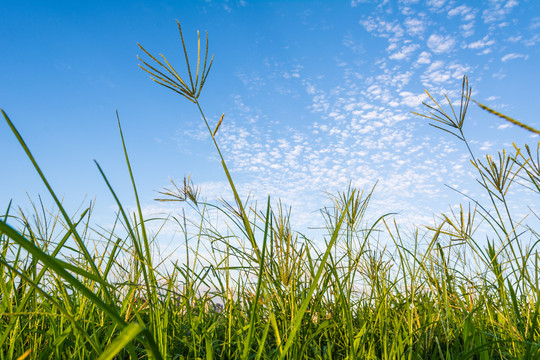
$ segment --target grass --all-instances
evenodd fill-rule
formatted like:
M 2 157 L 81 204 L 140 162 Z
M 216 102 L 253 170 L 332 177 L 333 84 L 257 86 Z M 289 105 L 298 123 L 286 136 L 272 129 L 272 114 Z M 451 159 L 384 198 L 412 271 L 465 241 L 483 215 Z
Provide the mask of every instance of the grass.
M 272 208 L 270 198 L 262 209 L 241 200 L 217 141 L 223 117 L 211 127 L 198 100 L 209 73 L 208 39 L 202 60 L 199 37 L 196 70 L 192 71 L 179 23 L 189 80 L 184 80 L 164 57 L 161 61 L 141 47 L 151 60 L 141 60 L 141 66 L 157 82 L 183 96 L 198 108 L 219 155 L 236 202 L 216 205 L 199 201 L 197 188 L 189 181 L 162 192 L 163 201 L 184 201 L 198 212 L 199 218 L 190 223 L 184 213 L 162 220 L 177 225 L 185 237 L 185 262 L 163 265 L 163 259 L 156 258 L 156 235 L 151 236 L 139 202 L 124 136 L 118 119 L 120 136 L 137 206 L 133 214 L 123 207 L 100 164 L 95 163 L 119 208 L 112 230 L 101 229 L 91 222 L 92 206 L 76 214 L 68 214 L 7 114 L 1 112 L 57 206 L 51 211 L 32 201 L 34 213 L 28 214 L 9 203 L 0 221 L 0 359 L 143 358 L 158 359 L 540 359 L 540 325 L 538 232 L 511 213 L 508 203 L 510 187 L 525 186 L 534 198 L 540 191 L 540 141 L 533 151 L 528 146 L 481 160 L 475 156 L 463 131 L 471 91 L 465 77 L 458 111 L 450 102 L 444 108 L 430 95 L 425 116 L 436 127 L 458 138 L 470 153 L 471 163 L 489 199 L 486 204 L 473 200 L 458 211 L 442 215 L 439 226 L 404 233 L 388 214 L 368 222 L 367 215 L 372 192 L 350 188 L 331 197 L 333 207 L 321 209 L 327 233 L 321 243 L 294 231 L 288 211 L 280 206 Z M 219 230 L 209 214 L 217 210 L 230 226 L 225 233 Z M 485 241 L 474 234 L 480 222 L 490 230 Z M 536 131 L 512 119 L 506 119 L 530 131 Z M 389 239 L 389 245 L 381 245 L 383 236 Z

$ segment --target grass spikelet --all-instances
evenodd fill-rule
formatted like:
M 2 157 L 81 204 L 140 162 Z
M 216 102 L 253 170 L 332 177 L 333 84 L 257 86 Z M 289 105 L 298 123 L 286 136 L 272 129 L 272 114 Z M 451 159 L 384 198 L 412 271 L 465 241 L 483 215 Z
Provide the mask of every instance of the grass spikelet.
M 222 122 L 225 115 L 224 113 L 223 113 L 220 118 L 212 134 L 212 137 L 216 137 L 215 136 Z
M 484 110 L 501 118 L 513 124 L 529 131 L 530 132 L 540 135 L 540 131 L 530 126 L 510 117 L 503 114 L 477 101 L 473 99 L 471 99 L 471 100 Z

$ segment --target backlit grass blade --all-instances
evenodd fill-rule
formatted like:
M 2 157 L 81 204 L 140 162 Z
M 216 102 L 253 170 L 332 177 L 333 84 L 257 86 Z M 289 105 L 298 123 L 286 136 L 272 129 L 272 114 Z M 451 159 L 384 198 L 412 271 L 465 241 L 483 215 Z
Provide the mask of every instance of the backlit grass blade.
M 116 112 L 118 126 L 123 148 L 126 164 L 127 165 L 137 206 L 143 243 L 145 252 L 145 260 L 147 265 L 150 270 L 153 269 L 152 264 L 151 254 L 146 228 L 144 218 L 142 214 L 142 210 L 133 174 L 128 155 L 124 138 L 122 131 L 120 122 L 118 112 Z M 153 271 L 148 271 L 149 280 L 152 284 L 156 284 Z M 152 296 L 152 300 L 155 300 L 156 295 L 154 290 L 153 292 L 151 287 L 150 289 Z
M 264 275 L 264 268 L 266 253 L 268 233 L 269 226 L 271 228 L 270 204 L 270 197 L 268 197 L 267 205 L 267 209 L 265 219 L 265 226 L 263 240 L 261 260 L 259 264 L 259 272 L 256 292 L 253 304 L 252 304 L 248 334 L 244 344 L 244 349 L 242 359 L 247 360 L 249 355 L 249 351 L 251 346 L 253 335 L 256 325 L 258 306 L 261 289 Z M 264 342 L 263 344 L 259 344 L 259 346 L 264 346 Z
M 79 291 L 102 311 L 108 315 L 116 324 L 123 328 L 128 325 L 117 312 L 116 308 L 107 304 L 71 274 L 65 270 L 63 266 L 53 257 L 45 253 L 30 241 L 25 238 L 3 221 L 0 219 L 0 231 L 16 242 L 28 252 L 41 262 L 59 275 L 69 284 L 75 289 Z M 143 341 L 149 352 L 157 359 L 162 359 L 153 339 L 150 337 Z
M 144 262 L 145 257 L 143 251 L 136 235 L 133 230 L 131 226 L 131 222 L 121 203 L 104 172 L 99 164 L 95 160 L 95 163 L 107 186 L 119 208 L 119 210 L 124 220 L 126 229 L 131 239 L 137 255 L 137 259 L 141 262 Z M 146 288 L 150 291 L 150 283 L 147 268 L 146 266 L 142 266 L 143 278 L 144 276 L 145 284 Z
M 441 216 L 439 224 L 430 227 L 425 234 L 418 229 L 406 234 L 395 220 L 392 232 L 383 215 L 371 227 L 362 225 L 369 197 L 356 190 L 337 194 L 331 208 L 322 211 L 327 230 L 321 250 L 318 238 L 311 239 L 294 231 L 288 211 L 273 211 L 268 200 L 266 211 L 257 211 L 257 203 L 242 199 L 216 140 L 220 122 L 211 128 L 197 99 L 208 72 L 201 58 L 202 46 L 198 33 L 197 64 L 190 62 L 185 83 L 167 60 L 149 54 L 151 61 L 140 64 L 154 80 L 188 98 L 198 106 L 221 161 L 234 201 L 221 206 L 195 201 L 188 203 L 200 218 L 189 223 L 182 207 L 182 220 L 172 215 L 163 220 L 178 228 L 185 250 L 169 269 L 152 247 L 159 238 L 148 233 L 150 219 L 144 219 L 122 129 L 119 124 L 123 150 L 138 207 L 130 214 L 121 204 L 99 165 L 97 165 L 119 208 L 111 230 L 95 231 L 88 220 L 73 218 L 71 226 L 62 224 L 63 214 L 54 215 L 60 234 L 50 235 L 45 217 L 33 205 L 34 216 L 23 213 L 0 216 L 0 315 L 0 358 L 35 357 L 64 358 L 153 358 L 334 359 L 420 359 L 427 358 L 522 359 L 538 357 L 540 337 L 538 330 L 540 282 L 540 258 L 537 251 L 538 233 L 533 227 L 539 216 L 531 210 L 533 222 L 513 221 L 511 211 L 528 211 L 506 201 L 515 194 L 507 189 L 512 182 L 531 181 L 537 185 L 538 161 L 517 149 L 514 157 L 502 153 L 498 162 L 488 159 L 483 163 L 475 158 L 462 131 L 470 88 L 464 78 L 460 108 L 453 105 L 445 94 L 444 100 L 427 105 L 433 125 L 458 137 L 466 144 L 479 180 L 493 203 L 485 205 L 458 191 L 476 204 L 478 216 L 487 230 L 487 241 L 473 232 L 473 218 L 462 211 Z M 210 299 L 223 302 L 223 312 L 211 306 Z M 175 186 L 182 201 L 189 199 L 186 192 Z M 528 186 L 535 197 L 539 186 Z M 86 256 L 79 243 L 89 249 Z M 126 229 L 116 229 L 118 223 Z
M 114 321 L 123 327 L 126 325 L 123 319 L 120 317 L 115 308 L 108 305 L 66 270 L 58 260 L 47 254 L 4 222 L 5 221 L 0 220 L 0 230 L 4 232 L 8 237 L 12 239 L 33 256 L 58 274 L 69 284 L 82 293 L 94 303 L 102 310 L 108 314 Z
M 283 360 L 287 354 L 288 350 L 292 345 L 295 339 L 295 336 L 301 324 L 304 314 L 306 311 L 312 297 L 319 284 L 319 280 L 325 268 L 327 260 L 338 237 L 341 227 L 347 212 L 343 211 L 337 223 L 322 259 L 319 264 L 319 268 L 313 280 L 305 299 L 302 302 L 299 310 L 292 322 L 292 326 L 288 336 L 287 342 L 286 342 L 279 360 Z M 353 198 L 352 195 L 346 205 L 346 209 L 350 204 Z
M 124 328 L 116 338 L 103 352 L 97 360 L 111 360 L 121 351 L 136 338 L 145 330 L 142 326 L 136 323 L 131 323 Z
M 258 343 L 259 344 L 259 348 L 255 357 L 255 360 L 256 360 L 260 359 L 265 348 L 266 341 L 267 337 L 270 327 L 270 321 L 267 321 L 264 331 L 260 340 Z
M 93 273 L 97 276 L 99 276 L 100 272 L 87 249 L 86 246 L 77 232 L 73 223 L 47 180 L 20 134 L 12 122 L 4 111 L 0 109 L 8 125 L 17 139 L 19 143 L 24 150 L 27 156 L 38 173 L 43 183 L 54 200 L 64 219 L 72 233 L 72 235 L 91 268 Z M 112 304 L 112 298 L 107 288 L 103 287 L 104 294 L 108 302 Z
M 51 254 L 52 258 L 56 258 L 60 251 L 64 246 L 68 239 L 71 237 L 72 231 L 73 230 L 69 229 L 59 242 Z M 32 297 L 34 292 L 30 291 L 25 294 L 25 296 L 19 301 L 17 308 L 17 313 L 20 313 L 25 308 Z M 0 349 L 7 339 L 8 335 L 12 329 L 15 324 L 15 318 L 13 318 L 4 330 L 5 330 L 0 337 Z M 48 269 L 47 265 L 43 267 L 37 275 L 35 279 L 36 283 L 39 283 L 45 274 Z M 82 213 L 78 222 L 74 224 L 74 228 L 76 228 L 86 215 L 88 211 L 88 209 Z M 0 237 L 2 233 L 0 229 Z M 8 223 L 6 220 L 4 222 Z
M 68 319 L 71 321 L 72 325 L 76 327 L 79 332 L 93 348 L 95 350 L 98 352 L 102 352 L 101 346 L 94 341 L 94 339 L 87 334 L 85 330 L 69 312 L 60 304 L 46 291 L 39 287 L 35 282 L 30 279 L 24 274 L 10 265 L 2 259 L 0 259 L 0 263 L 7 267 L 14 273 L 22 280 L 23 280 L 30 286 L 35 290 L 40 293 L 40 295 L 46 298 L 48 302 L 49 302 Z

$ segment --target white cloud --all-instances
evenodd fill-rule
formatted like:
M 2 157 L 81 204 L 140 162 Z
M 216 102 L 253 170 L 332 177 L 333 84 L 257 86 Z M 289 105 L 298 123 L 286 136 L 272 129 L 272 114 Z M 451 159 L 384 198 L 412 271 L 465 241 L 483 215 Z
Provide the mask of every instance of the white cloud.
M 182 133 L 183 136 L 186 136 L 192 140 L 199 141 L 206 139 L 209 135 L 207 129 L 201 126 L 201 124 L 198 124 L 197 127 L 194 127 L 183 130 Z M 179 137 L 178 140 L 180 139 Z
M 440 60 L 436 60 L 438 61 L 434 61 L 429 67 L 428 71 L 430 72 L 442 68 L 444 64 L 444 62 Z
M 524 45 L 529 47 L 532 46 L 536 45 L 536 43 L 540 41 L 540 36 L 539 34 L 535 34 L 533 37 L 525 41 L 524 40 Z
M 423 85 L 432 88 L 445 84 L 449 84 L 456 80 L 460 80 L 464 74 L 466 74 L 471 70 L 470 66 L 457 63 L 454 62 L 446 65 L 443 61 L 437 60 L 430 64 L 427 70 L 422 73 L 421 78 Z M 438 89 L 452 97 L 452 90 L 448 90 L 441 88 Z
M 460 79 L 470 71 L 472 69 L 468 66 L 454 63 L 448 66 L 448 69 L 451 73 L 452 78 L 456 79 Z
M 518 5 L 518 2 L 515 0 L 510 0 L 506 2 L 499 0 L 493 0 L 489 2 L 489 7 L 483 11 L 482 15 L 483 21 L 487 24 L 498 22 L 503 22 L 506 16 L 511 12 L 514 7 Z
M 531 24 L 529 25 L 529 29 L 531 30 L 535 30 L 539 28 L 540 28 L 540 17 L 536 17 L 531 20 Z
M 426 26 L 424 22 L 422 20 L 415 18 L 407 18 L 404 23 L 407 30 L 408 35 L 411 36 L 419 36 L 423 34 L 425 30 Z
M 389 56 L 390 59 L 397 60 L 402 60 L 407 58 L 415 51 L 419 48 L 419 44 L 412 44 L 410 45 L 406 45 L 401 48 L 400 51 L 393 54 Z
M 445 36 L 436 34 L 432 34 L 428 39 L 427 44 L 432 51 L 436 53 L 442 53 L 450 51 L 453 47 L 455 43 L 455 39 L 450 36 Z
M 392 51 L 396 49 L 397 49 L 398 45 L 397 42 L 391 42 L 389 46 L 387 47 L 387 51 Z
M 471 23 L 468 23 L 460 25 L 460 30 L 462 31 L 461 33 L 463 37 L 468 37 L 473 35 L 474 33 L 474 22 L 469 22 Z
M 449 73 L 444 71 L 438 71 L 435 71 L 428 74 L 428 79 L 432 82 L 439 83 L 443 83 L 449 80 L 451 77 Z
M 351 7 L 355 7 L 359 5 L 357 4 L 365 3 L 369 1 L 367 0 L 351 0 Z
M 518 1 L 516 0 L 509 0 L 505 5 L 505 6 L 503 7 L 508 9 L 514 7 L 518 5 Z
M 527 60 L 529 56 L 527 55 L 515 53 L 511 53 L 502 57 L 501 60 L 502 62 L 506 62 L 512 60 L 522 58 L 526 60 Z
M 474 19 L 476 15 L 476 10 L 473 9 L 465 5 L 461 5 L 451 9 L 448 13 L 449 17 L 457 16 L 458 15 L 462 16 L 462 20 L 465 21 L 470 21 Z
M 506 75 L 502 69 L 501 68 L 498 72 L 494 73 L 493 73 L 492 77 L 497 79 L 500 80 L 506 77 Z
M 446 2 L 446 0 L 428 0 L 427 3 L 431 10 L 438 11 L 439 9 L 439 12 Z
M 343 45 L 347 46 L 349 48 L 355 53 L 359 54 L 364 52 L 364 49 L 362 44 L 361 43 L 357 43 L 350 35 L 346 35 L 343 41 Z
M 483 141 L 481 145 L 480 150 L 485 151 L 489 150 L 494 144 L 493 142 L 489 141 Z
M 431 54 L 425 51 L 424 51 L 420 53 L 420 54 L 417 61 L 417 64 L 430 64 L 431 62 Z
M 451 140 L 442 143 L 437 135 L 427 135 L 410 114 L 411 110 L 416 109 L 429 98 L 421 91 L 424 86 L 438 99 L 446 92 L 452 100 L 458 97 L 463 74 L 468 72 L 473 83 L 481 77 L 489 77 L 503 65 L 498 61 L 503 55 L 519 50 L 511 50 L 479 59 L 467 55 L 493 50 L 492 54 L 502 50 L 498 45 L 513 46 L 505 40 L 520 33 L 507 26 L 504 38 L 499 29 L 490 29 L 479 20 L 473 21 L 471 1 L 460 7 L 460 2 L 432 0 L 407 9 L 407 14 L 413 9 L 414 15 L 404 15 L 403 1 L 392 2 L 361 18 L 360 27 L 378 39 L 379 45 L 368 52 L 362 50 L 362 37 L 341 37 L 344 55 L 338 55 L 333 66 L 342 63 L 336 79 L 329 83 L 328 78 L 284 66 L 273 74 L 278 81 L 292 80 L 298 76 L 308 98 L 311 121 L 298 121 L 282 116 L 280 124 L 292 124 L 286 130 L 266 129 L 264 120 L 250 126 L 245 119 L 253 114 L 242 113 L 244 123 L 232 124 L 223 137 L 223 149 L 233 172 L 248 185 L 243 196 L 253 189 L 253 193 L 274 194 L 274 198 L 282 197 L 295 211 L 318 210 L 321 198 L 316 196 L 321 189 L 331 191 L 350 182 L 366 188 L 380 179 L 376 194 L 382 203 L 392 204 L 392 211 L 399 211 L 401 206 L 407 212 L 414 212 L 409 200 L 403 201 L 404 194 L 419 199 L 440 198 L 438 182 L 451 182 L 461 189 L 468 178 L 466 173 L 467 163 L 455 158 L 461 150 Z M 482 143 L 486 138 L 482 133 L 477 148 L 495 148 L 498 144 Z M 259 79 L 263 86 L 269 87 L 273 80 L 269 75 Z M 350 4 L 363 10 L 369 8 L 357 0 L 353 0 Z M 256 111 L 238 102 L 238 107 L 250 112 Z M 308 214 L 305 223 L 313 224 L 313 217 Z M 523 32 L 523 38 L 531 38 L 534 33 Z M 363 55 L 354 57 L 349 48 Z M 504 61 L 510 61 L 515 55 L 508 54 Z M 504 76 L 502 72 L 492 76 Z M 463 62 L 457 63 L 459 55 Z
M 488 40 L 488 36 L 485 36 L 483 39 L 470 43 L 467 45 L 466 46 L 467 48 L 472 49 L 481 49 L 488 46 L 495 44 L 495 41 L 493 40 Z
M 389 22 L 384 20 L 379 17 L 376 18 L 372 17 L 359 21 L 369 33 L 373 33 L 377 36 L 386 38 L 390 37 L 397 38 L 404 36 L 404 31 L 400 24 L 396 21 Z
M 412 94 L 414 93 L 403 91 L 405 92 L 400 92 L 399 94 L 402 98 L 402 104 L 408 107 L 414 108 L 417 107 L 422 104 L 422 102 L 426 101 L 428 97 L 427 94 L 423 93 L 419 94 Z

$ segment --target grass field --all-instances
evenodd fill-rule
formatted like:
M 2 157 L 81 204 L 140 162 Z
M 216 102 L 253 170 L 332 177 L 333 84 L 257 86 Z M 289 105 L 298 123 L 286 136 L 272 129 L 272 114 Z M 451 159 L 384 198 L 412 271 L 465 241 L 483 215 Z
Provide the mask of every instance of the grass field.
M 436 127 L 457 137 L 470 154 L 470 160 L 487 195 L 487 204 L 476 201 L 442 217 L 438 227 L 404 232 L 387 215 L 368 222 L 369 202 L 374 190 L 346 189 L 332 197 L 333 207 L 323 209 L 325 239 L 308 239 L 295 231 L 286 209 L 270 207 L 270 198 L 260 209 L 240 199 L 216 139 L 222 119 L 214 127 L 208 123 L 198 99 L 212 64 L 200 42 L 197 62 L 188 62 L 189 76 L 182 78 L 166 60 L 158 60 L 141 47 L 148 57 L 140 65 L 159 83 L 185 97 L 198 108 L 210 134 L 236 202 L 214 205 L 200 201 L 196 187 L 189 181 L 164 193 L 164 200 L 184 202 L 200 214 L 197 220 L 180 215 L 166 219 L 185 235 L 184 262 L 165 264 L 155 255 L 156 240 L 148 230 L 148 220 L 143 217 L 121 127 L 118 121 L 125 157 L 138 205 L 133 213 L 124 208 L 100 166 L 96 164 L 119 207 L 114 227 L 107 231 L 92 223 L 92 207 L 68 215 L 7 113 L 1 112 L 54 200 L 55 209 L 45 209 L 39 201 L 33 203 L 34 213 L 24 213 L 9 203 L 0 218 L 0 359 L 105 359 L 120 358 L 187 359 L 540 359 L 540 259 L 537 247 L 540 233 L 510 212 L 508 204 L 509 188 L 526 185 L 533 199 L 540 194 L 540 144 L 479 159 L 473 154 L 463 128 L 471 92 L 465 77 L 459 106 L 438 104 L 431 96 L 424 115 Z M 229 225 L 228 231 L 219 231 L 207 213 L 217 210 Z M 481 222 L 488 231 L 487 240 L 476 236 L 474 231 Z M 512 119 L 505 118 L 528 131 L 538 132 Z M 196 232 L 188 231 L 188 222 L 195 224 Z M 381 245 L 380 237 L 389 238 L 389 244 Z M 528 216 L 537 222 L 539 215 L 531 212 Z

